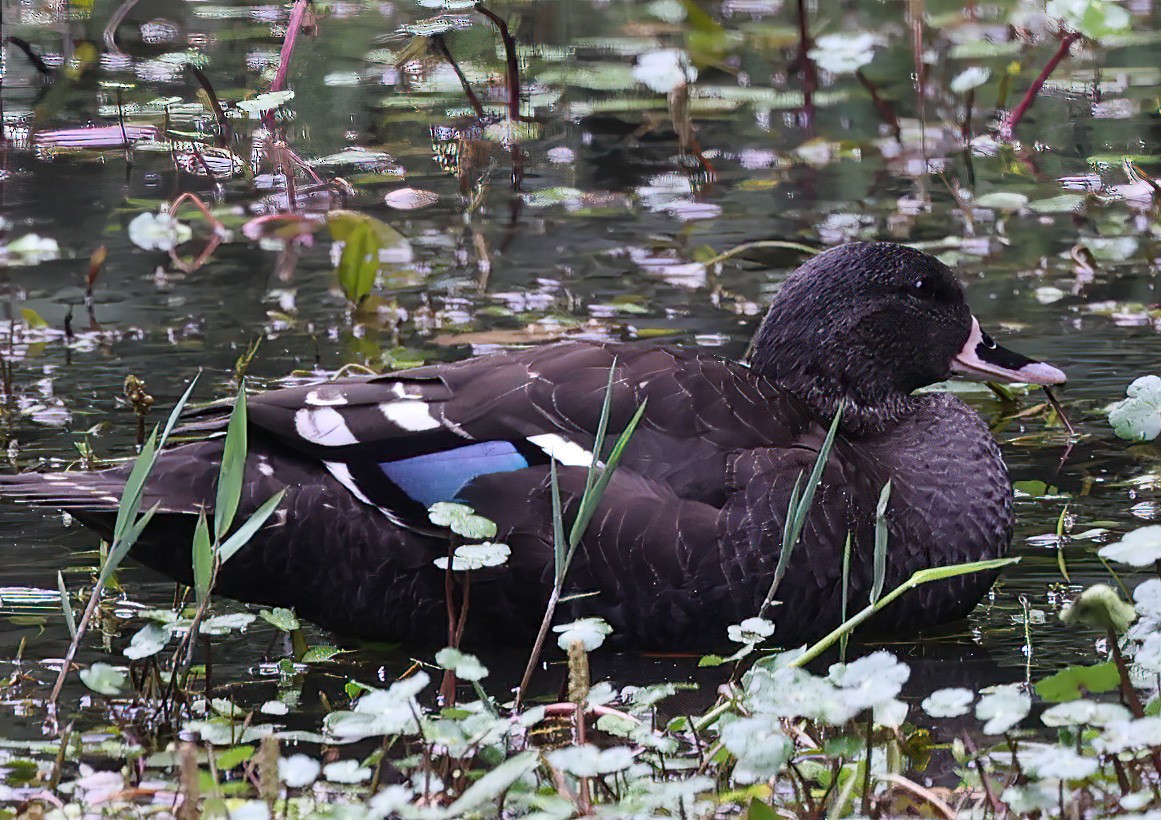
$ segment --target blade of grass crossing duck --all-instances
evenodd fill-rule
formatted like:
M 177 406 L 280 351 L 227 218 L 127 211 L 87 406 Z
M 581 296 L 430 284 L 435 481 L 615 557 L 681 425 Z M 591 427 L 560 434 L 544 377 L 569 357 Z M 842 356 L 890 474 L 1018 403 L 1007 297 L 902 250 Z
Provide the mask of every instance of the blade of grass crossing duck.
M 873 563 L 873 579 L 871 592 L 869 598 L 869 603 L 874 604 L 881 596 L 885 580 L 888 533 L 886 517 L 886 511 L 891 492 L 892 481 L 888 480 L 883 486 L 877 503 L 876 512 Z
M 564 531 L 563 514 L 556 459 L 551 459 L 550 464 L 550 474 L 552 497 L 553 536 L 554 558 L 554 584 L 560 584 L 563 580 L 566 567 L 565 562 L 568 548 Z
M 193 537 L 192 548 L 192 564 L 195 595 L 200 607 L 208 598 L 213 579 L 214 569 L 213 565 L 214 557 L 208 522 L 204 510 L 199 516 Z
M 784 528 L 783 537 L 779 558 L 770 588 L 758 612 L 758 616 L 762 617 L 774 601 L 774 597 L 789 565 L 789 561 L 805 523 L 816 490 L 819 484 L 841 420 L 844 405 L 840 404 L 820 449 L 809 477 L 799 497 L 797 480 L 787 509 L 787 524 Z
M 1019 562 L 1020 557 L 1008 557 L 918 570 L 906 581 L 838 626 L 830 633 L 805 650 L 802 654 L 789 662 L 788 666 L 801 667 L 815 659 L 844 635 L 849 633 L 890 604 L 906 592 L 924 584 L 969 574 L 997 569 Z
M 285 495 L 286 490 L 280 490 L 265 502 L 228 538 L 217 549 L 219 563 L 223 564 L 241 549 L 265 523 L 273 513 Z
M 167 440 L 190 397 L 198 381 L 198 376 L 194 376 L 184 394 L 175 405 L 168 418 L 159 438 L 155 428 L 139 455 L 122 491 L 117 517 L 114 527 L 114 545 L 123 536 L 131 521 L 136 517 L 139 510 L 145 482 L 152 470 L 158 454 L 165 445 Z
M 842 572 L 841 622 L 845 622 L 847 618 L 849 593 L 849 578 L 851 547 L 852 536 L 848 530 L 844 545 Z M 844 633 L 840 639 L 840 662 L 845 662 L 849 634 Z
M 586 488 L 580 500 L 577 516 L 568 532 L 567 542 L 564 536 L 563 509 L 556 459 L 550 461 L 554 547 L 554 582 L 539 629 L 515 698 L 515 706 L 518 708 L 536 665 L 561 596 L 567 572 L 581 539 L 599 504 L 601 498 L 623 455 L 624 450 L 644 415 L 647 402 L 643 401 L 617 439 L 603 468 L 596 472 L 611 409 L 611 396 L 616 363 L 614 359 L 610 374 L 594 447 L 594 459 L 586 478 Z
M 219 541 L 223 538 L 233 522 L 241 497 L 248 446 L 247 433 L 247 408 L 244 379 L 242 380 L 228 423 L 218 480 L 214 514 L 214 536 Z

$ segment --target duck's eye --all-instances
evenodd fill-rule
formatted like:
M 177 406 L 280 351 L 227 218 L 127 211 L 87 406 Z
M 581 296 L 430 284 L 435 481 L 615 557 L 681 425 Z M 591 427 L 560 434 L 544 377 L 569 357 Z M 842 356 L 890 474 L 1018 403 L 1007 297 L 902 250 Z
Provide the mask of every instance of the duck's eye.
M 928 299 L 933 298 L 936 294 L 936 285 L 934 279 L 927 277 L 919 277 L 910 283 L 907 290 L 910 294 L 919 298 Z

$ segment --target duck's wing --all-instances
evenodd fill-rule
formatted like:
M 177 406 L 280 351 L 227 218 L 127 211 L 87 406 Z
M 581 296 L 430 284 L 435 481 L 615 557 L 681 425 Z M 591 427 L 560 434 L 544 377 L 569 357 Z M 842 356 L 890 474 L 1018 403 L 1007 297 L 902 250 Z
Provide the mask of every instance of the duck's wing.
M 645 417 L 624 456 L 623 468 L 668 486 L 678 497 L 718 504 L 725 500 L 729 460 L 736 450 L 757 446 L 789 446 L 819 425 L 798 404 L 742 367 L 690 352 L 649 346 L 568 343 L 530 350 L 507 351 L 454 363 L 428 366 L 383 376 L 341 380 L 274 391 L 254 397 L 249 402 L 250 424 L 295 452 L 318 459 L 351 493 L 408 526 L 424 526 L 431 504 L 463 498 L 464 489 L 482 476 L 515 472 L 557 460 L 563 467 L 584 467 L 607 455 L 613 437 L 625 428 L 640 403 L 646 403 Z M 615 367 L 605 453 L 594 456 L 593 450 L 610 376 Z

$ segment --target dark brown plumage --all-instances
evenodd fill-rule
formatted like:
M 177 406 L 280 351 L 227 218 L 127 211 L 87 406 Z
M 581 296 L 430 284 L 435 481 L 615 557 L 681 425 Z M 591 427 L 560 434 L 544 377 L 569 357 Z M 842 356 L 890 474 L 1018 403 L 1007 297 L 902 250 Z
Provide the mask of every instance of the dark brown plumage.
M 438 643 L 447 635 L 443 572 L 432 562 L 447 551 L 447 534 L 426 520 L 432 500 L 460 500 L 494 521 L 513 554 L 507 565 L 474 572 L 467 646 L 473 641 L 525 641 L 540 620 L 554 570 L 548 458 L 558 458 L 561 486 L 571 511 L 584 481 L 611 367 L 616 363 L 609 430 L 622 430 L 638 405 L 647 400 L 647 412 L 602 500 L 568 577 L 568 593 L 597 593 L 568 601 L 558 619 L 591 613 L 608 619 L 622 644 L 687 648 L 723 643 L 727 626 L 755 613 L 770 585 L 792 488 L 811 468 L 835 408 L 844 401 L 848 410 L 772 615 L 778 640 L 787 644 L 818 635 L 838 623 L 843 542 L 852 534 L 851 607 L 864 603 L 870 587 L 875 507 L 882 485 L 890 478 L 888 589 L 923 567 L 998 557 L 1006 553 L 1012 526 L 1011 491 L 1001 455 L 980 418 L 958 399 L 946 394 L 911 395 L 912 389 L 947 377 L 953 368 L 1011 380 L 1063 381 L 1060 372 L 994 346 L 973 322 L 957 280 L 938 260 L 898 245 L 859 243 L 820 254 L 786 282 L 758 333 L 752 368 L 689 350 L 642 344 L 563 343 L 384 375 L 273 391 L 249 399 L 251 444 L 241 516 L 284 487 L 288 495 L 270 524 L 223 568 L 218 590 L 243 600 L 294 607 L 305 617 L 342 632 L 413 642 Z M 193 511 L 212 506 L 221 445 L 213 440 L 175 448 L 160 459 L 144 504 L 161 503 L 163 511 L 133 552 L 142 562 L 179 578 L 188 578 Z M 6 478 L 0 493 L 67 509 L 88 525 L 108 530 L 125 470 Z M 880 626 L 905 631 L 966 616 L 993 580 L 976 574 L 911 592 L 882 615 Z

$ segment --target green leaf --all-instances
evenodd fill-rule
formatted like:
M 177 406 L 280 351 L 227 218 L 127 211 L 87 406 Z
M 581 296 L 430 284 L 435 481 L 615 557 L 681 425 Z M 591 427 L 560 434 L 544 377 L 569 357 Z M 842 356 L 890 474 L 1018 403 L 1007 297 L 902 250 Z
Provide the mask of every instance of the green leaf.
M 229 419 L 218 480 L 214 516 L 214 539 L 220 542 L 233 522 L 241 497 L 248 446 L 247 411 L 245 388 L 243 379 Z
M 1104 584 L 1096 584 L 1084 590 L 1079 597 L 1061 611 L 1060 620 L 1067 625 L 1084 625 L 1111 631 L 1118 635 L 1126 631 L 1138 614 L 1132 605 L 1123 600 L 1113 588 Z
M 362 303 L 372 290 L 381 262 L 380 252 L 385 249 L 410 250 L 407 241 L 395 229 L 368 215 L 352 211 L 336 210 L 327 215 L 328 226 L 333 239 L 344 243 L 336 273 L 339 284 L 347 298 L 356 307 Z
M 1087 693 L 1100 693 L 1112 691 L 1120 686 L 1120 677 L 1114 660 L 1099 664 L 1070 666 L 1038 682 L 1035 686 L 1036 693 L 1045 701 L 1055 703 L 1078 700 Z
M 75 616 L 71 604 L 67 587 L 64 581 L 62 573 L 58 570 L 58 587 L 61 598 L 61 606 L 67 628 L 71 639 L 76 640 L 77 630 Z
M 204 511 L 199 514 L 193 538 L 192 551 L 193 578 L 196 597 L 199 604 L 203 603 L 209 594 L 212 581 L 214 556 L 207 519 Z
M 132 637 L 129 646 L 124 649 L 125 656 L 131 659 L 136 660 L 151 656 L 158 653 L 168 644 L 172 633 L 166 627 L 156 623 L 150 622 L 145 625 Z
M 237 746 L 224 750 L 218 753 L 215 759 L 216 768 L 220 771 L 224 771 L 232 769 L 251 759 L 256 749 L 252 746 Z
M 868 602 L 874 604 L 881 595 L 885 580 L 887 551 L 888 529 L 886 518 L 886 512 L 891 492 L 892 484 L 890 478 L 883 486 L 877 503 L 874 540 L 873 569 L 873 583 Z
M 286 489 L 277 492 L 257 509 L 218 549 L 219 563 L 224 564 L 245 545 L 264 524 L 273 513 L 285 495 Z
M 769 805 L 755 797 L 751 799 L 746 812 L 746 820 L 779 820 L 783 816 L 778 813 Z
M 118 694 L 125 683 L 127 676 L 125 672 L 104 663 L 94 663 L 89 668 L 81 670 L 79 674 L 82 681 L 91 691 L 107 696 L 113 696 Z
M 115 540 L 109 550 L 98 577 L 97 586 L 103 587 L 133 546 L 149 523 L 159 507 L 159 503 L 155 505 L 128 527 L 126 531 L 120 539 Z
M 299 620 L 292 609 L 277 607 L 271 610 L 264 609 L 259 612 L 260 617 L 278 629 L 285 632 L 291 632 L 301 628 L 301 624 Z
M 41 329 L 49 327 L 49 323 L 34 310 L 30 308 L 21 308 L 20 312 L 25 324 L 31 329 Z
M 332 645 L 321 645 L 312 647 L 305 652 L 301 659 L 303 663 L 317 663 L 329 661 L 336 656 L 347 651 Z
M 493 800 L 499 797 L 518 780 L 536 768 L 540 762 L 540 753 L 536 751 L 526 751 L 508 759 L 485 774 L 469 786 L 447 809 L 447 817 L 459 817 L 482 806 L 486 802 Z

